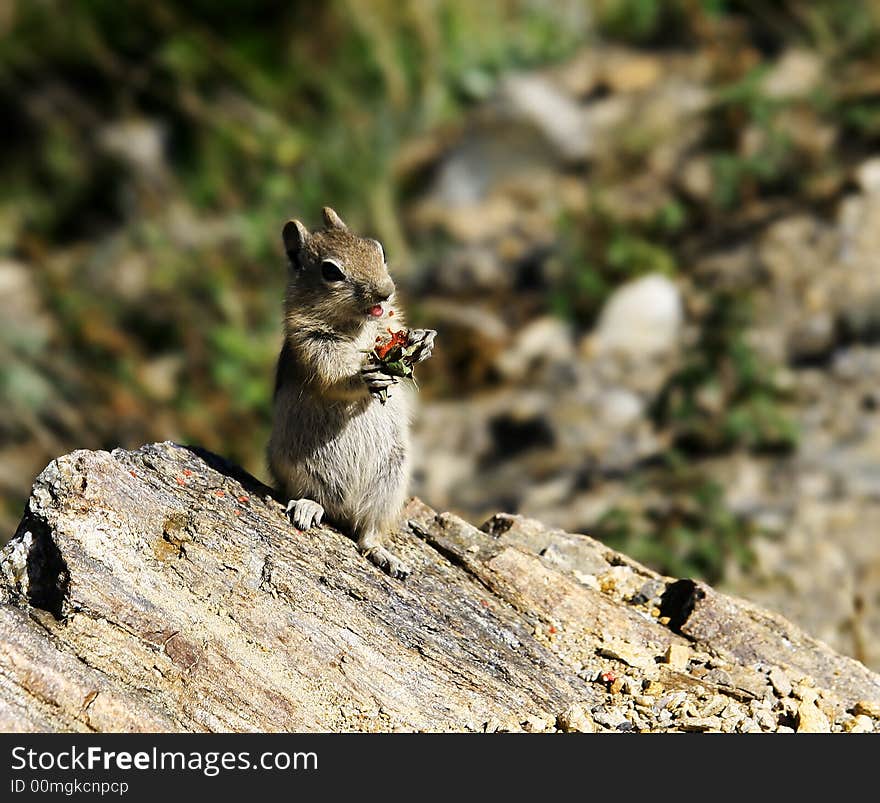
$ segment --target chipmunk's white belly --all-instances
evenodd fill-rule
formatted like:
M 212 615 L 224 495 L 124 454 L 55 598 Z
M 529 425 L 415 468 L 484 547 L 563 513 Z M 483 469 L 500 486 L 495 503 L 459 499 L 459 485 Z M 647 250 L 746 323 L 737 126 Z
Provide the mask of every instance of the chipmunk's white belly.
M 322 505 L 331 521 L 357 534 L 365 530 L 386 528 L 399 513 L 406 494 L 409 476 L 409 412 L 408 389 L 397 385 L 385 405 L 373 399 L 362 406 L 311 408 L 301 406 L 293 413 L 299 420 L 289 422 L 289 430 L 301 434 L 286 444 L 286 460 L 287 491 L 291 498 L 310 498 Z M 308 432 L 326 434 L 309 438 Z

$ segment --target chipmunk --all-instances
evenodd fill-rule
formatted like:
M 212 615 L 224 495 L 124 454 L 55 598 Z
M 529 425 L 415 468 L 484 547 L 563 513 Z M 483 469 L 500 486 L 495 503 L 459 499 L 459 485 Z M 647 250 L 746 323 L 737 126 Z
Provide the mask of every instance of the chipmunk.
M 290 267 L 284 309 L 284 340 L 277 366 L 272 430 L 267 452 L 270 470 L 279 488 L 290 498 L 287 509 L 294 526 L 304 531 L 322 522 L 323 517 L 355 537 L 360 552 L 393 577 L 405 578 L 411 571 L 382 545 L 382 537 L 398 519 L 407 493 L 410 469 L 410 398 L 396 378 L 385 373 L 368 355 L 391 322 L 402 328 L 404 315 L 395 300 L 395 286 L 389 274 L 381 243 L 354 235 L 333 209 L 323 208 L 324 229 L 310 233 L 299 220 L 289 220 L 281 232 Z M 432 354 L 435 330 L 410 330 L 409 343 L 415 346 L 412 363 L 424 361 Z

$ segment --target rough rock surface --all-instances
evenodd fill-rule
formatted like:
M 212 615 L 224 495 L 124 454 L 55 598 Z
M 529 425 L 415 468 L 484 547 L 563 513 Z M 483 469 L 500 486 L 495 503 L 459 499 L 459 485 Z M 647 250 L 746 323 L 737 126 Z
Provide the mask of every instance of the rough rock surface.
M 280 505 L 258 481 L 210 453 L 163 442 L 131 452 L 75 452 L 52 462 L 38 478 L 17 534 L 0 555 L 0 730 L 362 731 L 423 730 L 632 732 L 637 731 L 870 731 L 880 728 L 880 677 L 801 632 L 782 618 L 695 582 L 662 577 L 588 537 L 552 530 L 533 520 L 497 514 L 481 530 L 452 515 L 438 513 L 411 499 L 392 542 L 416 571 L 406 583 L 391 580 L 359 556 L 351 540 L 327 526 L 303 533 L 292 529 Z

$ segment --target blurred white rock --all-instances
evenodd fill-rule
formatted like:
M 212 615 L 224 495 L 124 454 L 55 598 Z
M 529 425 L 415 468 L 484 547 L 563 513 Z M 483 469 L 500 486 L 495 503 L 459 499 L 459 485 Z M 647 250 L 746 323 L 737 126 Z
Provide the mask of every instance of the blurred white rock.
M 856 178 L 859 185 L 863 192 L 870 195 L 875 195 L 880 194 L 880 157 L 872 157 L 861 164 L 856 170 Z
M 567 363 L 575 359 L 575 349 L 571 327 L 566 323 L 556 318 L 545 316 L 532 321 L 517 333 L 512 342 L 499 356 L 496 362 L 497 370 L 508 380 L 519 381 L 528 377 L 530 373 L 543 365 L 555 363 Z
M 622 429 L 640 420 L 644 412 L 644 403 L 638 395 L 625 388 L 612 388 L 601 395 L 599 402 L 599 408 L 602 421 L 609 427 L 615 429 Z
M 761 88 L 767 97 L 780 99 L 804 96 L 814 89 L 822 78 L 823 64 L 819 56 L 808 50 L 797 48 L 792 48 L 785 51 L 774 66 L 763 78 Z
M 591 152 L 590 117 L 576 100 L 561 90 L 545 77 L 534 74 L 519 74 L 507 77 L 501 84 L 499 101 L 512 119 L 533 125 L 555 149 L 564 160 L 575 160 L 585 158 Z
M 148 178 L 164 177 L 168 171 L 166 159 L 166 132 L 164 126 L 155 121 L 136 118 L 129 118 L 106 124 L 98 133 L 98 142 L 105 151 L 123 160 L 133 169 Z
M 614 292 L 602 309 L 594 337 L 594 346 L 598 354 L 615 353 L 637 358 L 671 353 L 679 343 L 683 325 L 683 309 L 680 291 L 672 281 L 660 274 L 652 274 L 624 284 Z

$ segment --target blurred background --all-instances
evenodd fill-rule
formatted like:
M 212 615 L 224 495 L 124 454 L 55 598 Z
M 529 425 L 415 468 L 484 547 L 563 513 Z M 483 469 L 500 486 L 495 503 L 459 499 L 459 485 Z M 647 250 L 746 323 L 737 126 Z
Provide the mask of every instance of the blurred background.
M 434 358 L 419 368 L 421 392 L 414 491 L 432 505 L 478 522 L 497 510 L 524 513 L 571 531 L 588 533 L 668 574 L 698 576 L 783 613 L 836 648 L 880 669 L 880 9 L 875 2 L 706 0 L 456 0 L 269 2 L 0 0 L 0 406 L 0 541 L 12 535 L 33 479 L 51 458 L 74 449 L 128 447 L 163 439 L 197 443 L 239 462 L 262 479 L 285 271 L 279 230 L 291 215 L 318 226 L 320 206 L 333 205 L 354 229 L 382 239 L 412 323 L 440 330 Z

